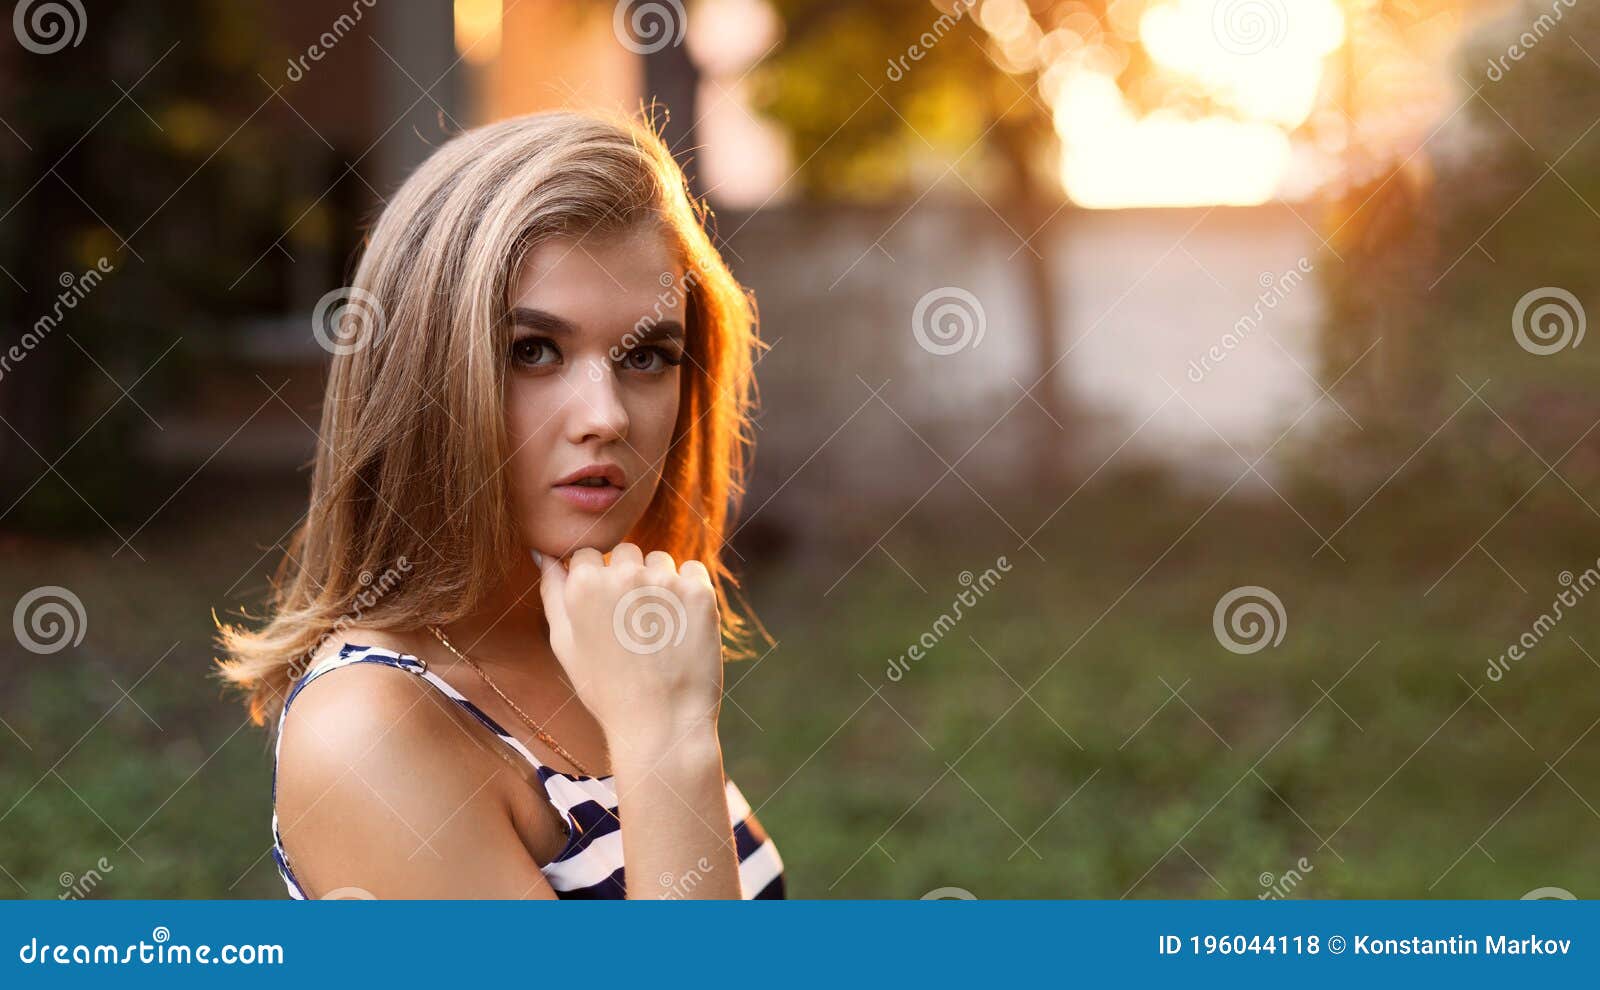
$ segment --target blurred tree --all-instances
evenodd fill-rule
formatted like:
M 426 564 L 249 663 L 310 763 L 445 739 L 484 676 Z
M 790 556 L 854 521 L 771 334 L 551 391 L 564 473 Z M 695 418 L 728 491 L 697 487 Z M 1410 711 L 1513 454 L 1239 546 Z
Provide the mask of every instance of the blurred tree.
M 1070 420 L 1062 370 L 1062 331 L 1052 247 L 1065 200 L 1058 177 L 1059 148 L 1050 108 L 1035 90 L 1054 53 L 1046 34 L 1068 47 L 1106 36 L 1105 5 L 1010 1 L 1008 22 L 996 26 L 1004 42 L 978 22 L 976 0 L 884 0 L 869 4 L 822 0 L 773 0 L 785 27 L 784 42 L 767 60 L 759 77 L 765 111 L 785 127 L 801 165 L 797 181 L 807 195 L 850 199 L 922 195 L 930 177 L 937 182 L 951 172 L 994 209 L 1026 247 L 1021 252 L 1028 298 L 1033 362 L 1042 374 L 1032 394 L 1047 415 L 1037 420 L 1037 483 L 1054 488 L 1066 478 L 1068 453 L 1062 426 Z
M 1542 319 L 1550 342 L 1577 337 L 1596 301 L 1585 247 L 1600 235 L 1600 136 L 1589 95 L 1600 72 L 1592 57 L 1600 51 L 1600 11 L 1531 0 L 1511 5 L 1462 45 L 1456 58 L 1461 88 L 1448 110 L 1455 119 L 1446 137 L 1442 126 L 1409 162 L 1356 161 L 1349 181 L 1332 200 L 1327 226 L 1336 258 L 1323 268 L 1329 298 L 1328 323 L 1322 336 L 1324 378 L 1338 379 L 1375 339 L 1383 342 L 1340 389 L 1364 429 L 1329 441 L 1339 448 L 1335 461 L 1358 490 L 1369 490 L 1404 460 L 1418 489 L 1455 485 L 1464 477 L 1520 495 L 1545 469 L 1523 441 L 1552 463 L 1600 417 L 1592 386 L 1600 362 L 1592 348 L 1571 344 L 1540 355 L 1523 346 L 1514 325 L 1523 299 L 1521 335 L 1537 341 L 1533 321 Z M 1594 432 L 1559 469 L 1573 484 L 1600 479 L 1600 431 Z M 1449 419 L 1451 433 L 1475 437 L 1474 443 L 1424 443 Z M 1494 411 L 1466 398 L 1485 381 L 1494 381 Z M 1371 16 L 1412 17 L 1405 4 L 1386 4 Z M 1575 308 L 1548 289 L 1572 293 Z
M 785 42 L 764 67 L 765 110 L 786 128 L 801 162 L 800 185 L 810 195 L 845 197 L 922 196 L 931 176 L 936 183 L 950 173 L 989 205 L 1027 248 L 1020 252 L 1029 306 L 1033 362 L 1042 372 L 1034 397 L 1048 414 L 1038 421 L 1039 483 L 1053 486 L 1065 478 L 1069 451 L 1056 424 L 1068 422 L 1072 405 L 1065 393 L 1061 319 L 1054 253 L 1069 215 L 1059 172 L 1063 153 L 1053 103 L 1059 70 L 1080 65 L 1112 79 L 1135 114 L 1161 108 L 1196 117 L 1237 112 L 1195 81 L 1158 69 L 1139 40 L 1140 19 L 1150 4 L 1140 0 L 891 0 L 865 4 L 824 0 L 772 0 L 786 25 Z
M 74 5 L 55 5 L 57 36 L 46 19 L 33 21 L 34 45 L 6 44 L 0 63 L 5 81 L 2 116 L 13 133 L 1 136 L 0 266 L 5 316 L 0 352 L 21 348 L 0 377 L 0 487 L 6 524 L 51 528 L 101 525 L 99 519 L 133 516 L 154 493 L 139 457 L 140 438 L 161 428 L 155 414 L 189 382 L 187 358 L 230 316 L 262 308 L 279 293 L 281 266 L 270 261 L 236 289 L 229 286 L 257 255 L 259 234 L 279 227 L 281 173 L 263 133 L 236 128 L 267 93 L 255 73 L 264 63 L 254 8 L 207 0 L 179 0 L 161 5 L 97 4 L 80 18 Z

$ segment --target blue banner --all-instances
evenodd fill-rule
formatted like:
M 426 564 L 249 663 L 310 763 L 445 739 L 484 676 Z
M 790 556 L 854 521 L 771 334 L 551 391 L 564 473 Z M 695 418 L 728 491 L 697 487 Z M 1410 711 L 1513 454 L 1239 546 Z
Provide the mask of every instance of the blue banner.
M 743 982 L 762 984 L 886 978 L 991 985 L 997 977 L 1028 976 L 1065 984 L 1101 980 L 1140 985 L 1292 978 L 1298 986 L 1396 985 L 1448 979 L 1454 985 L 1502 985 L 1507 980 L 1573 980 L 1572 986 L 1593 985 L 1600 957 L 1600 909 L 1591 901 L 981 901 L 955 899 L 913 902 L 688 902 L 656 903 L 337 901 L 139 901 L 11 902 L 0 905 L 0 986 L 133 985 L 294 985 L 339 974 L 417 983 L 487 977 L 535 985 L 586 979 L 592 974 L 655 984 Z

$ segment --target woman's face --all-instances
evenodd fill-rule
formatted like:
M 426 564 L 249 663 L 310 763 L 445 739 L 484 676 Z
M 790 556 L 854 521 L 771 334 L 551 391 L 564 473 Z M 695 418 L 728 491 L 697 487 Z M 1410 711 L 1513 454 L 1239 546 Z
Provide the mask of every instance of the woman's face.
M 683 270 L 668 238 L 653 225 L 619 233 L 547 240 L 534 247 L 513 280 L 509 300 L 513 340 L 507 356 L 506 415 L 511 454 L 508 462 L 514 510 L 525 545 L 548 555 L 563 556 L 586 545 L 608 551 L 628 535 L 648 507 L 658 486 L 678 414 L 685 348 Z M 613 471 L 606 484 L 595 487 L 562 483 L 597 464 Z

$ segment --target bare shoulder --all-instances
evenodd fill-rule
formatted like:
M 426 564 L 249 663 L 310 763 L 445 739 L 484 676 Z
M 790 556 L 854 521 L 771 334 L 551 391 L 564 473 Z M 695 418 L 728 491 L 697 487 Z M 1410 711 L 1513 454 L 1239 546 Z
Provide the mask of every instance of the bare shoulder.
M 537 869 L 514 828 L 510 795 L 514 793 L 512 775 L 460 721 L 451 701 L 413 672 L 383 664 L 355 663 L 322 672 L 299 691 L 285 717 L 278 752 L 276 808 L 280 832 L 297 878 L 312 897 L 339 887 L 360 887 L 381 898 L 450 896 L 464 884 L 474 891 L 461 896 L 531 896 L 505 890 L 506 886 L 538 887 Z M 498 881 L 494 869 L 507 871 Z
M 300 688 L 285 716 L 277 755 L 278 809 L 281 820 L 293 822 L 306 815 L 321 816 L 325 807 L 362 796 L 359 781 L 383 782 L 430 778 L 429 769 L 465 759 L 471 765 L 478 750 L 443 705 L 446 700 L 414 673 L 383 664 L 355 663 L 323 672 Z

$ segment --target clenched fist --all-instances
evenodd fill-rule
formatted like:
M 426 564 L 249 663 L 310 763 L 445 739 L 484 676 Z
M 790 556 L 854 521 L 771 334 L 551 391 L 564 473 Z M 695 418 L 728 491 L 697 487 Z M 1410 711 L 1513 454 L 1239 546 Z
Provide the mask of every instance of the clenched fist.
M 643 756 L 673 745 L 677 740 L 715 730 L 722 693 L 722 641 L 717 598 L 707 567 L 693 559 L 678 566 L 669 553 L 657 550 L 644 555 L 636 544 L 623 542 L 611 551 L 609 562 L 593 547 L 574 552 L 566 569 L 557 559 L 539 554 L 540 590 L 554 653 L 572 683 L 579 699 L 598 719 L 614 756 Z

